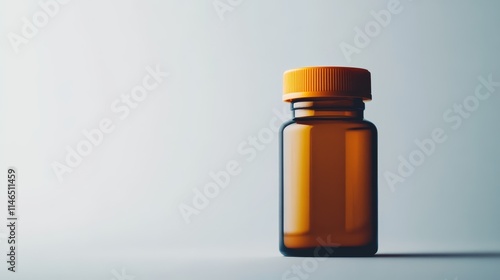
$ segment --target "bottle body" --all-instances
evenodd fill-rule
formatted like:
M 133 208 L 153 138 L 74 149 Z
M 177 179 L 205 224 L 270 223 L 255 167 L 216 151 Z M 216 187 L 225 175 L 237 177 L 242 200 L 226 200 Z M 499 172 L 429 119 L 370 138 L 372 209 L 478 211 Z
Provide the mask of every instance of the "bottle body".
M 317 100 L 301 100 L 292 104 L 294 119 L 283 125 L 280 132 L 280 251 L 287 256 L 368 256 L 376 253 L 378 247 L 377 187 L 377 130 L 373 124 L 363 119 L 364 104 L 361 99 L 343 99 Z

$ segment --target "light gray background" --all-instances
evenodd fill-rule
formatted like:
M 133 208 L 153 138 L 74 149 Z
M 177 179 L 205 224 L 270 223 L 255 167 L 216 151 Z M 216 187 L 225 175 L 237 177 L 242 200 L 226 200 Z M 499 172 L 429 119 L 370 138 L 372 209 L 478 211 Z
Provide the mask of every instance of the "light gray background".
M 500 81 L 500 1 L 400 1 L 403 10 L 349 62 L 339 47 L 342 42 L 354 44 L 355 27 L 364 28 L 373 18 L 370 12 L 385 9 L 390 1 L 230 1 L 234 6 L 220 19 L 211 0 L 197 1 L 96 1 L 70 1 L 16 53 L 8 39 L 9 32 L 21 33 L 23 16 L 29 19 L 41 9 L 37 1 L 3 0 L 0 5 L 0 166 L 2 175 L 10 165 L 19 170 L 19 273 L 8 273 L 5 264 L 0 265 L 1 279 L 120 279 L 117 274 L 133 275 L 136 279 L 292 279 L 283 274 L 304 259 L 280 257 L 278 250 L 278 135 L 249 161 L 237 151 L 239 145 L 268 127 L 271 120 L 287 106 L 281 100 L 282 73 L 289 68 L 311 65 L 346 65 L 367 68 L 372 72 L 374 100 L 367 104 L 366 117 L 379 128 L 379 253 L 400 253 L 379 258 L 335 259 L 318 262 L 309 279 L 499 279 L 499 257 L 474 253 L 500 251 L 499 186 L 500 142 L 499 125 L 500 87 L 455 131 L 443 118 L 443 113 L 475 92 L 479 76 L 493 75 L 494 81 Z M 75 147 L 83 138 L 82 129 L 95 129 L 103 118 L 111 118 L 117 127 L 60 183 L 50 165 L 64 161 L 67 145 Z M 239 161 L 242 171 L 187 225 L 177 209 L 181 203 L 191 203 L 194 188 L 200 189 L 211 180 L 209 173 L 223 170 L 230 160 Z M 383 176 L 386 171 L 397 172 L 399 154 L 406 157 L 416 148 L 414 140 L 428 138 L 435 128 L 442 128 L 449 138 L 392 192 Z M 112 102 L 141 82 L 148 66 L 158 65 L 171 75 L 122 121 L 109 109 Z M 0 261 L 6 253 L 6 178 L 0 190 Z M 412 253 L 473 253 L 474 254 L 425 256 Z

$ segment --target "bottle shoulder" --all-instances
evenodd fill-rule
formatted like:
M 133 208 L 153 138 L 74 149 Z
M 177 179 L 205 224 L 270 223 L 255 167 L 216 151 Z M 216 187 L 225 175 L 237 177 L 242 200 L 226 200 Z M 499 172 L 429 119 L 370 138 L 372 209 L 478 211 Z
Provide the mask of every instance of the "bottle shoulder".
M 368 120 L 364 119 L 363 118 L 362 122 L 373 130 L 376 131 L 377 131 L 377 128 L 375 124 Z
M 365 119 L 305 119 L 307 120 L 301 119 L 293 119 L 284 123 L 281 128 L 281 131 L 292 128 L 309 127 L 323 127 L 327 126 L 336 127 L 356 128 L 361 129 L 365 128 L 366 129 L 373 130 L 375 133 L 377 130 L 376 125 L 370 121 Z

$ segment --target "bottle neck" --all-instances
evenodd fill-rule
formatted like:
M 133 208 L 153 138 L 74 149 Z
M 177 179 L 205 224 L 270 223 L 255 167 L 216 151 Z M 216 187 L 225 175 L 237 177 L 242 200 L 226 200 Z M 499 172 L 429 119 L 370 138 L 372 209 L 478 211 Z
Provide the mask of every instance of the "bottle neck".
M 357 119 L 362 120 L 364 116 L 363 114 L 365 106 L 363 100 L 360 98 L 354 98 L 346 99 L 337 98 L 333 99 L 325 99 L 303 100 L 297 100 L 292 102 L 291 107 L 294 119 L 300 118 L 331 119 Z

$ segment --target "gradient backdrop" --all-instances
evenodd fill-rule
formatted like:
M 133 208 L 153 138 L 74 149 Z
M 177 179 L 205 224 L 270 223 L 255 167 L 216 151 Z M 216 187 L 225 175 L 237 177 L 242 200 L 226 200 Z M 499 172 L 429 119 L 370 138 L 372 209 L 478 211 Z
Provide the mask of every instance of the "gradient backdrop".
M 0 260 L 7 259 L 7 167 L 14 166 L 18 171 L 18 241 L 16 273 L 9 272 L 5 261 L 0 266 L 0 279 L 330 279 L 499 279 L 500 226 L 500 182 L 500 113 L 500 2 L 492 0 L 471 1 L 391 0 L 363 1 L 292 0 L 268 1 L 231 0 L 63 1 L 48 0 L 32 1 L 2 0 L 0 6 L 0 175 Z M 373 101 L 369 102 L 364 115 L 379 128 L 379 258 L 345 258 L 322 260 L 281 257 L 278 251 L 278 144 L 275 126 L 287 118 L 288 106 L 281 101 L 282 73 L 287 69 L 311 65 L 343 65 L 367 68 L 372 72 Z M 237 172 L 205 201 L 196 195 L 227 165 L 237 165 Z M 416 143 L 432 137 L 435 128 L 444 132 L 446 140 L 423 154 Z M 82 144 L 102 123 L 107 131 L 90 146 Z M 186 222 L 178 207 L 194 207 L 193 198 L 199 203 Z M 411 157 L 416 166 L 398 171 L 400 165 Z M 78 160 L 69 155 L 80 147 L 85 154 Z M 385 178 L 399 176 L 397 182 Z

